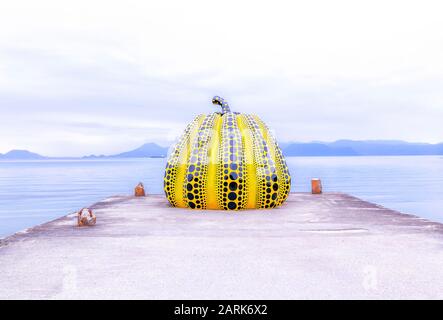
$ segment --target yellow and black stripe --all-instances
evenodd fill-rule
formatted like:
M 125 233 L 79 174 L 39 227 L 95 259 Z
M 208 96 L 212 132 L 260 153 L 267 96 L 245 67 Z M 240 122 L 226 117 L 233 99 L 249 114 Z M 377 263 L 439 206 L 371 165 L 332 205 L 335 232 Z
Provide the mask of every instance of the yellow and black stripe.
M 278 197 L 278 190 L 279 188 L 277 172 L 274 162 L 272 158 L 267 144 L 259 125 L 253 115 L 244 115 L 249 130 L 251 131 L 253 139 L 254 164 L 256 168 L 256 181 L 258 189 L 256 200 L 256 208 L 272 208 L 276 206 L 276 201 Z
M 192 148 L 189 157 L 186 175 L 183 186 L 183 191 L 185 202 L 190 209 L 206 209 L 207 205 L 207 191 L 206 189 L 208 181 L 207 180 L 209 160 L 208 155 L 208 149 L 213 133 L 213 128 L 217 114 L 212 114 L 205 117 L 195 136 L 194 141 L 192 141 Z
M 203 115 L 199 115 L 189 124 L 170 155 L 169 159 L 166 166 L 164 178 L 164 190 L 167 198 L 171 205 L 178 207 L 183 207 L 185 203 L 182 191 L 181 192 L 182 181 L 184 180 L 186 169 L 191 147 L 190 144 L 205 116 Z
M 278 198 L 276 202 L 277 206 L 281 205 L 287 198 L 289 195 L 291 184 L 291 178 L 288 167 L 282 152 L 275 138 L 271 133 L 271 132 L 264 122 L 256 116 L 254 116 L 256 122 L 260 127 L 261 131 L 265 133 L 265 137 L 264 137 L 269 148 L 270 154 L 272 159 L 275 159 L 275 163 L 279 184 Z
M 220 97 L 214 97 L 213 103 L 218 104 L 222 107 L 222 112 L 198 116 L 188 127 L 171 154 L 166 167 L 164 182 L 164 187 L 167 198 L 172 205 L 178 207 L 186 207 L 194 209 L 217 209 L 232 210 L 262 208 L 273 208 L 282 204 L 286 199 L 290 191 L 290 174 L 280 148 L 266 126 L 257 116 L 240 114 L 231 112 L 228 103 Z

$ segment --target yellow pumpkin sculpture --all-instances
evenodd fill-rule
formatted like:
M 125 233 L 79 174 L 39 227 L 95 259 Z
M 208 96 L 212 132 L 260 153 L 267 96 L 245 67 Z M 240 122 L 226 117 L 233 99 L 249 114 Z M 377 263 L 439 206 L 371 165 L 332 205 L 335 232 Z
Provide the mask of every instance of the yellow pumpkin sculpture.
M 231 112 L 228 103 L 223 99 L 217 96 L 212 99 L 213 104 L 221 106 L 223 112 L 217 112 L 207 115 L 199 115 L 188 126 L 170 156 L 166 166 L 164 181 L 164 190 L 167 198 L 171 205 L 177 207 L 196 209 L 219 209 L 232 210 L 262 208 L 273 208 L 282 204 L 289 195 L 291 182 L 290 174 L 280 148 L 264 123 L 257 116 Z

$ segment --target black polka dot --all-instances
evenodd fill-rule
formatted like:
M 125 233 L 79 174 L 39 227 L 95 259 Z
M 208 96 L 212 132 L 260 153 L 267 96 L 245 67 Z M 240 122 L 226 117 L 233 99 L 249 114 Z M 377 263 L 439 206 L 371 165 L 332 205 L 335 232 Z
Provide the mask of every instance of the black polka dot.
M 231 210 L 233 210 L 237 208 L 237 206 L 235 202 L 229 202 L 228 204 L 228 208 Z
M 237 184 L 236 182 L 232 182 L 229 184 L 229 188 L 231 191 L 235 191 L 237 188 Z
M 237 197 L 236 193 L 234 192 L 230 192 L 228 195 L 229 200 L 235 200 Z

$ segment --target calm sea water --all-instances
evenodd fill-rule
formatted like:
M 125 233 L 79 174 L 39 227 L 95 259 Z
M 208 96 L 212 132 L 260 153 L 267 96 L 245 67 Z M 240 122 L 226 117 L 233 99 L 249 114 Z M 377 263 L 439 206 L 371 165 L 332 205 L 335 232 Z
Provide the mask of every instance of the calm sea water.
M 165 159 L 115 159 L 111 160 L 65 160 L 23 161 L 0 161 L 0 238 L 26 228 L 75 211 L 108 196 L 119 194 L 125 195 L 132 194 L 134 186 L 141 180 L 150 193 L 162 193 L 163 172 Z M 322 178 L 324 190 L 345 192 L 405 213 L 412 213 L 422 217 L 437 221 L 443 221 L 443 156 L 434 156 L 400 157 L 291 157 L 287 159 L 293 178 L 292 191 L 310 191 L 310 178 L 315 177 Z

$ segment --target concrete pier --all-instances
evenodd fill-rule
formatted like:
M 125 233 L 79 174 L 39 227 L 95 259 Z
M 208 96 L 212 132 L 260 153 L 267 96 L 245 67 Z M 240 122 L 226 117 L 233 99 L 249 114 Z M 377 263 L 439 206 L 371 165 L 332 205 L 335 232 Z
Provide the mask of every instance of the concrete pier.
M 276 210 L 228 213 L 224 211 L 193 211 L 168 207 L 163 196 L 133 197 L 111 197 L 92 206 L 97 218 L 97 226 L 78 228 L 73 214 L 1 240 L 0 245 L 0 299 L 122 299 L 365 299 L 443 299 L 443 225 L 400 213 L 366 202 L 345 194 L 329 193 L 319 195 L 292 193 L 286 204 Z

